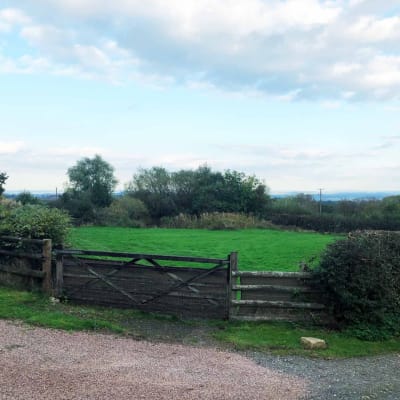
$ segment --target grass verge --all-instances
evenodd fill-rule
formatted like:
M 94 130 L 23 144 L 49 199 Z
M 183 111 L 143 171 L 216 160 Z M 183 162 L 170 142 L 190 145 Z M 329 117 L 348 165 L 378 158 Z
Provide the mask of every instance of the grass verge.
M 254 350 L 276 354 L 293 354 L 313 357 L 336 358 L 375 355 L 393 352 L 400 352 L 400 337 L 378 342 L 367 342 L 337 332 L 333 332 L 321 329 L 311 329 L 283 323 L 233 323 L 225 321 L 180 321 L 172 317 L 147 314 L 138 311 L 76 305 L 65 303 L 51 303 L 48 298 L 38 293 L 24 292 L 0 287 L 0 319 L 20 320 L 32 325 L 55 328 L 66 330 L 80 330 L 115 333 L 142 339 L 162 341 L 172 341 L 185 344 L 197 344 L 204 343 L 210 345 L 218 343 L 226 349 Z M 312 336 L 325 339 L 330 347 L 326 350 L 312 351 L 303 350 L 299 342 L 300 336 Z
M 217 338 L 226 343 L 231 343 L 237 350 L 246 350 L 250 349 L 260 351 L 268 351 L 278 354 L 288 354 L 312 357 L 335 358 L 343 358 L 369 356 L 395 352 L 400 352 L 400 337 L 393 338 L 389 340 L 372 342 L 360 340 L 354 337 L 349 336 L 344 333 L 315 328 L 307 328 L 293 324 L 287 323 L 230 323 L 226 328 L 216 333 Z M 327 350 L 304 350 L 301 345 L 299 339 L 304 336 L 322 338 L 327 342 L 328 346 Z

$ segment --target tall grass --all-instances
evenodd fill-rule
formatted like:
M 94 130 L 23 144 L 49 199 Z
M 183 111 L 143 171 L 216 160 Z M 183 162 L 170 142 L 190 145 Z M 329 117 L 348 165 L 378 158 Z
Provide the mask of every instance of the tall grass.
M 204 213 L 199 216 L 186 214 L 179 214 L 178 216 L 161 218 L 161 226 L 167 228 L 194 229 L 226 230 L 246 229 L 253 228 L 273 228 L 273 225 L 267 221 L 261 220 L 255 217 L 239 213 L 214 212 L 210 213 Z

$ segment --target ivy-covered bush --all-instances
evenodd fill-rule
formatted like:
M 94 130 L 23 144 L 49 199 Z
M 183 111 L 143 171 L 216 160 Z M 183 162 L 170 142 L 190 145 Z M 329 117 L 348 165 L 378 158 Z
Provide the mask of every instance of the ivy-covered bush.
M 21 237 L 42 239 L 47 238 L 52 239 L 54 245 L 60 245 L 64 243 L 70 227 L 70 216 L 64 211 L 57 209 L 39 205 L 25 205 L 6 209 L 3 207 L 2 217 L 0 220 L 0 235 L 7 235 Z
M 315 280 L 322 291 L 325 302 L 341 328 L 350 330 L 360 338 L 372 340 L 386 338 L 400 333 L 400 232 L 370 231 L 350 233 L 347 238 L 329 245 L 322 257 L 319 267 L 315 270 Z

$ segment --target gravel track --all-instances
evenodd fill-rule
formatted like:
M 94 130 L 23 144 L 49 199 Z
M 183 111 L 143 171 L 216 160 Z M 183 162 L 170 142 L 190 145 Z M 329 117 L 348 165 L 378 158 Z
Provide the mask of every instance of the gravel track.
M 376 357 L 335 360 L 312 359 L 295 356 L 278 356 L 255 352 L 237 353 L 213 348 L 206 331 L 179 328 L 157 322 L 145 323 L 141 328 L 143 334 L 156 331 L 156 342 L 145 340 L 139 341 L 118 336 L 79 332 L 70 333 L 52 329 L 34 328 L 24 324 L 0 320 L 0 400 L 38 399 L 121 399 L 183 399 L 218 399 L 330 400 L 400 400 L 400 353 Z M 185 345 L 189 337 L 200 339 L 197 347 Z M 160 343 L 161 336 L 171 343 Z
M 0 320 L 0 400 L 95 399 L 155 399 L 159 400 L 220 399 L 269 399 L 277 400 L 306 398 L 307 392 L 307 380 L 260 365 L 244 355 L 208 348 L 142 341 L 108 335 L 79 332 L 70 333 L 63 331 L 31 327 L 20 323 L 9 322 Z
M 400 354 L 396 354 L 380 356 L 337 360 L 310 359 L 302 357 L 290 356 L 273 356 L 262 353 L 250 352 L 246 355 L 254 360 L 259 364 L 270 369 L 299 377 L 310 381 L 308 400 L 400 400 Z

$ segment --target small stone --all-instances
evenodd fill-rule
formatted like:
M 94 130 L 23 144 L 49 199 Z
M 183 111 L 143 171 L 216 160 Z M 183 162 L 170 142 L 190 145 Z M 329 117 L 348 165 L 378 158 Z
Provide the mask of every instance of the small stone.
M 60 299 L 54 297 L 50 297 L 49 299 L 50 303 L 54 305 L 55 304 L 56 304 L 60 303 Z
M 310 337 L 301 337 L 301 339 L 300 340 L 304 348 L 309 349 L 326 349 L 327 347 L 327 345 L 325 341 L 321 339 Z

